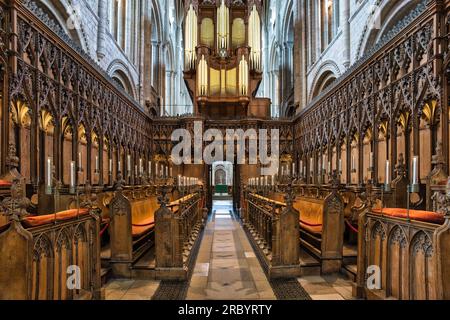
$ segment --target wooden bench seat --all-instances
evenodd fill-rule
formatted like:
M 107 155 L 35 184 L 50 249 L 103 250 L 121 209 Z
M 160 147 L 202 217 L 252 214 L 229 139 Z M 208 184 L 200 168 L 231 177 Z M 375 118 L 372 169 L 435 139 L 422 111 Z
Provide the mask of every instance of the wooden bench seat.
M 121 278 L 131 278 L 131 270 L 130 265 L 134 264 L 150 249 L 154 246 L 155 218 L 155 213 L 158 209 L 159 205 L 157 197 L 150 187 L 146 188 L 139 187 L 134 189 L 127 187 L 127 189 L 118 189 L 108 205 L 110 224 L 109 228 L 111 255 L 111 264 L 114 276 Z
M 308 199 L 302 198 L 296 201 L 295 201 L 293 206 L 296 210 L 300 212 L 300 221 L 299 221 L 301 229 L 308 232 L 321 237 L 323 226 L 323 200 Z
M 10 181 L 4 180 L 0 180 L 0 188 L 4 188 L 5 187 L 10 188 L 12 184 Z
M 9 222 L 0 229 L 0 250 L 6 259 L 0 259 L 0 283 L 5 290 L 0 290 L 0 300 L 64 300 L 101 299 L 100 250 L 100 221 L 98 213 L 94 210 L 84 209 L 67 210 L 56 214 L 26 217 L 26 212 L 18 208 L 12 207 L 7 209 Z M 69 279 L 68 269 L 75 265 L 83 268 L 79 279 L 80 288 L 72 291 L 67 285 Z M 13 194 L 17 203 L 25 203 L 24 190 Z M 17 182 L 16 188 L 23 187 Z
M 411 220 L 424 222 L 442 225 L 444 223 L 445 219 L 443 214 L 434 212 L 417 210 L 410 210 L 409 217 Z M 394 217 L 399 218 L 407 219 L 408 217 L 407 209 L 399 208 L 385 208 L 383 209 L 373 209 L 373 213 L 379 214 L 381 215 Z
M 22 223 L 25 228 L 30 228 L 42 226 L 53 223 L 63 221 L 69 220 L 89 214 L 89 209 L 71 209 L 73 210 L 68 210 L 56 213 L 57 214 L 50 214 L 35 216 L 30 216 L 25 218 Z
M 136 239 L 141 237 L 154 229 L 155 225 L 155 221 L 154 216 L 153 214 L 152 216 L 144 220 L 139 223 L 133 223 L 132 226 L 132 233 L 133 239 Z

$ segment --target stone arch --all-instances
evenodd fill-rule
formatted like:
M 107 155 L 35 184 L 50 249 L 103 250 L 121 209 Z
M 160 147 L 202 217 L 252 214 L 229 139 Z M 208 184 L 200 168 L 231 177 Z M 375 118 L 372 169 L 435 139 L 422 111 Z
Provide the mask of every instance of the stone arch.
M 415 9 L 417 8 L 419 4 L 423 2 L 423 0 L 403 0 L 399 1 L 377 0 L 374 5 L 371 6 L 371 11 L 367 20 L 369 23 L 365 26 L 360 39 L 357 51 L 357 57 L 360 58 L 376 45 L 382 38 L 394 29 L 397 24 Z
M 331 86 L 334 82 L 341 74 L 338 65 L 333 61 L 325 61 L 319 69 L 315 77 L 311 86 L 310 99 L 311 100 L 318 96 L 325 90 Z
M 120 87 L 133 98 L 137 97 L 136 96 L 135 88 L 133 82 L 132 77 L 127 67 L 123 62 L 119 60 L 114 60 L 107 69 L 107 73 L 118 85 Z
M 87 52 L 89 52 L 89 48 L 87 40 L 85 34 L 83 25 L 81 24 L 79 28 L 69 27 L 69 22 L 71 21 L 71 17 L 74 13 L 73 11 L 77 9 L 75 5 L 72 5 L 66 1 L 59 1 L 43 0 L 34 3 L 39 3 L 38 6 L 42 11 L 41 15 L 42 14 L 47 15 L 48 18 L 56 24 L 60 29 L 63 32 L 77 45 L 82 49 Z M 43 18 L 40 19 L 44 20 Z

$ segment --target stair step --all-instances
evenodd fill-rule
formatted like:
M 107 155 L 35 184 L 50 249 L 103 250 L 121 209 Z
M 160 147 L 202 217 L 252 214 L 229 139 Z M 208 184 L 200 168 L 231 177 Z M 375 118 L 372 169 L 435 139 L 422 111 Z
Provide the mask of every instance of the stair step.
M 101 282 L 102 286 L 106 285 L 106 284 L 111 276 L 111 270 L 113 270 L 109 267 L 105 268 L 101 268 Z
M 346 264 L 348 265 L 343 265 L 341 272 L 348 277 L 351 281 L 356 282 L 357 266 L 356 264 Z

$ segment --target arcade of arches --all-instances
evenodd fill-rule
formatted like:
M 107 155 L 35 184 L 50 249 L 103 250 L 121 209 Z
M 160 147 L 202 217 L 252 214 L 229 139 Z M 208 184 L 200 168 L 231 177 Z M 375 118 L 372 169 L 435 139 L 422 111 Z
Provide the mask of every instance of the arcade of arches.
M 323 300 L 372 299 L 437 300 L 450 299 L 450 124 L 450 0 L 107 0 L 85 1 L 61 0 L 0 0 L 0 299 L 41 300 L 104 299 L 112 300 L 161 299 L 278 299 Z M 81 270 L 80 288 L 67 288 L 68 270 L 74 266 Z M 179 129 L 185 130 L 180 139 L 172 139 Z M 181 143 L 186 146 L 180 154 L 173 152 Z M 180 287 L 169 286 L 172 280 L 180 281 Z

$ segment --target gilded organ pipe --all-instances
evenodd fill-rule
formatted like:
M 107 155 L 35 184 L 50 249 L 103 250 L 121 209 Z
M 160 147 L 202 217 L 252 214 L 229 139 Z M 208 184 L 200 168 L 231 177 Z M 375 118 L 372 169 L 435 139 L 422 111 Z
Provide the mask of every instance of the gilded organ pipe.
M 198 42 L 198 33 L 197 14 L 192 4 L 191 4 L 188 11 L 186 18 L 185 35 L 185 69 L 190 70 L 195 68 L 196 58 L 196 50 Z
M 260 71 L 261 69 L 261 25 L 260 16 L 255 4 L 253 7 L 249 19 L 249 32 L 248 30 L 249 36 L 249 44 L 248 44 L 251 49 L 250 58 L 250 64 L 252 69 Z

